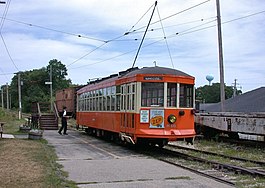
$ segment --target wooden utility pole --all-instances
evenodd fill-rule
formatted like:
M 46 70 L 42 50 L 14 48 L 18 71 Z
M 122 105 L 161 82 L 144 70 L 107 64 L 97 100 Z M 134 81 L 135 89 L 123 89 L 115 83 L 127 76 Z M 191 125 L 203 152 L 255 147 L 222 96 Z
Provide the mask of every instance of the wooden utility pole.
M 7 102 L 6 100 L 7 104 L 7 110 L 9 110 L 9 92 L 8 83 L 6 83 L 6 98 Z
M 19 107 L 19 119 L 23 118 L 22 117 L 22 109 L 21 94 L 21 81 L 20 72 L 18 72 L 18 93 Z
M 223 58 L 222 40 L 221 19 L 220 10 L 220 5 L 219 0 L 216 0 L 217 17 L 217 21 L 218 37 L 218 42 L 219 56 L 219 60 L 220 78 L 220 90 L 221 108 L 221 112 L 224 112 L 225 110 L 225 103 L 224 105 L 225 97 L 224 80 L 224 75 Z
M 2 104 L 2 109 L 4 109 L 4 96 L 3 87 L 1 87 L 1 96 L 2 102 L 1 100 Z
M 53 105 L 52 96 L 53 95 L 52 90 L 52 63 L 50 66 L 50 108 L 52 113 L 53 109 Z

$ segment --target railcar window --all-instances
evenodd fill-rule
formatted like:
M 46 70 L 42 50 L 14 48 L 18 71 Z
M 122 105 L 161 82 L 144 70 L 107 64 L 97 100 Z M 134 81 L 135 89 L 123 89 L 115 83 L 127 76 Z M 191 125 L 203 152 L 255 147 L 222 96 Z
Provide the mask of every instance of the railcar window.
M 135 92 L 136 88 L 135 83 L 131 84 L 120 86 L 114 86 L 97 90 L 92 91 L 79 95 L 78 102 L 79 111 L 111 111 L 130 110 L 134 110 L 135 106 L 135 96 L 136 98 Z
M 120 86 L 116 86 L 116 110 L 119 111 L 120 111 Z
M 107 111 L 110 111 L 110 102 L 111 104 L 110 97 L 112 96 L 108 95 L 107 98 Z
M 88 111 L 89 109 L 89 102 L 88 104 L 89 100 L 89 95 L 87 93 L 85 101 L 85 111 Z
M 116 92 L 116 88 L 117 87 L 113 86 L 111 88 L 111 109 L 109 110 L 114 111 L 115 110 L 116 96 L 115 97 Z
M 177 105 L 177 83 L 168 83 L 167 86 L 167 106 L 170 107 L 176 107 Z
M 179 98 L 180 102 L 180 107 L 185 107 L 192 108 L 193 106 L 193 85 L 185 84 L 180 84 L 180 97 L 179 95 L 180 99 Z
M 98 103 L 99 107 L 99 111 L 102 111 L 102 106 L 103 104 L 102 99 L 103 101 L 102 96 L 102 89 L 100 89 L 99 92 L 99 105 Z
M 163 106 L 164 90 L 164 83 L 142 83 L 142 95 L 141 106 L 147 107 L 154 106 Z

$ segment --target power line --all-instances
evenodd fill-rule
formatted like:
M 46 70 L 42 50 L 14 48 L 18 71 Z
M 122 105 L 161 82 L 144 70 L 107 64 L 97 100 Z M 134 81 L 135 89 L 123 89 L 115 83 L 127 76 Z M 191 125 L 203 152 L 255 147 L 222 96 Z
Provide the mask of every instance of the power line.
M 171 61 L 172 67 L 173 69 L 174 67 L 174 65 L 173 61 L 169 47 L 166 36 L 164 28 L 162 22 L 160 14 L 158 9 L 157 7 L 157 12 L 159 17 L 162 29 L 165 41 L 169 55 Z
M 28 23 L 20 21 L 7 18 L 3 18 L 2 16 L 2 19 L 14 22 L 25 25 L 32 27 L 34 27 L 46 30 L 55 32 L 69 35 L 81 38 L 84 38 L 97 41 L 102 42 L 106 42 L 108 41 L 104 40 L 96 38 L 83 35 L 79 34 L 72 33 L 65 31 L 63 31 L 55 29 L 42 26 L 30 23 Z
M 155 6 L 154 7 L 150 18 L 145 31 L 141 42 L 136 54 L 132 67 L 133 69 L 134 66 L 139 53 L 145 37 L 149 26 L 151 22 L 155 9 L 157 5 L 157 1 L 155 1 Z
M 79 61 L 92 53 L 97 50 L 104 46 L 106 44 L 110 42 L 116 41 L 125 36 L 130 32 L 125 32 L 124 34 L 109 40 L 105 41 L 105 43 L 101 45 L 98 46 L 81 57 L 69 64 L 66 66 L 68 67 Z M 136 22 L 137 23 L 133 25 L 129 31 L 133 28 L 134 28 L 134 26 L 140 22 L 140 21 L 146 14 L 154 5 L 152 5 L 142 17 L 141 15 L 141 18 Z
M 14 61 L 12 57 L 11 56 L 6 44 L 4 39 L 2 35 L 2 33 L 0 33 L 1 37 L 2 40 L 7 53 L 9 57 L 9 58 L 14 66 L 19 73 L 19 70 Z
M 154 5 L 154 4 L 151 6 L 150 7 L 141 17 L 136 23 L 137 24 L 134 24 L 128 32 L 125 33 L 126 36 L 126 33 L 129 33 L 135 26 L 136 25 L 141 21 L 143 17 L 147 14 Z
M 2 34 L 2 27 L 3 29 L 5 19 L 7 15 L 8 11 L 11 1 L 12 0 L 9 0 L 7 3 L 7 5 L 3 14 L 3 16 L 1 20 L 0 29 L 0 35 L 2 40 L 7 53 L 9 57 L 9 58 L 16 69 L 18 72 L 19 70 L 10 54 L 10 53 L 7 46 Z
M 208 1 L 205 1 L 201 3 L 195 5 L 183 10 L 176 13 L 168 16 L 160 20 L 156 21 L 152 23 L 149 24 L 152 25 L 160 22 L 175 16 L 185 12 L 192 9 L 202 5 L 203 4 L 204 4 L 210 1 L 211 0 L 206 0 Z M 144 27 L 145 26 L 141 27 L 133 31 L 133 32 L 139 30 L 144 29 L 142 28 L 146 28 Z
M 10 0 L 7 2 L 7 6 L 6 4 L 5 9 L 3 13 L 3 16 L 0 23 L 0 33 L 1 33 L 4 23 L 6 16 L 8 12 L 11 1 L 12 0 Z
M 216 24 L 201 28 L 200 29 L 192 30 L 193 29 L 197 28 L 210 23 L 214 21 L 216 21 L 216 19 L 214 20 L 212 20 L 206 23 L 200 24 L 202 25 L 195 26 L 186 30 L 182 31 L 183 32 L 178 32 L 174 34 L 172 34 L 166 37 L 167 38 L 171 38 L 180 36 L 193 33 L 196 32 L 208 29 L 214 27 L 216 27 Z M 129 51 L 128 51 L 116 56 L 111 57 L 104 60 L 103 60 L 93 63 L 72 68 L 70 69 L 77 69 L 101 63 L 117 58 L 133 52 L 138 49 L 134 49 Z M 247 18 L 251 16 L 254 16 L 258 14 L 264 13 L 265 11 L 259 11 L 261 12 L 254 13 L 249 15 L 234 19 L 223 22 L 222 23 L 222 24 L 226 24 L 231 22 L 241 20 L 239 19 Z M 161 39 L 160 39 L 151 43 L 145 45 L 141 48 L 145 48 L 147 47 L 155 44 L 160 42 L 164 40 L 164 38 L 163 38 Z
M 130 31 L 128 32 L 127 32 L 120 36 L 116 37 L 113 39 L 107 41 L 103 44 L 97 47 L 81 57 L 71 63 L 67 65 L 68 67 L 79 61 L 85 57 L 89 55 L 93 52 L 99 49 L 105 45 L 106 43 L 114 41 L 121 38 L 122 37 L 127 35 L 131 33 Z M 205 3 L 210 1 L 211 0 L 206 0 L 208 1 L 205 1 L 201 3 L 197 4 L 193 6 L 183 10 L 179 12 L 162 19 L 161 20 L 165 20 L 174 16 L 182 13 L 192 9 L 201 5 Z M 134 27 L 138 22 L 139 24 L 139 22 L 146 13 L 137 21 L 137 23 L 133 26 L 131 27 L 134 28 Z M 161 21 L 160 20 L 153 23 L 150 23 L 150 25 L 160 22 Z M 147 13 L 150 9 L 152 9 L 150 8 L 154 6 L 152 6 L 148 9 Z M 142 27 L 137 30 L 144 28 L 145 27 Z M 134 29 L 133 31 L 135 31 Z M 136 40 L 138 40 L 137 38 Z

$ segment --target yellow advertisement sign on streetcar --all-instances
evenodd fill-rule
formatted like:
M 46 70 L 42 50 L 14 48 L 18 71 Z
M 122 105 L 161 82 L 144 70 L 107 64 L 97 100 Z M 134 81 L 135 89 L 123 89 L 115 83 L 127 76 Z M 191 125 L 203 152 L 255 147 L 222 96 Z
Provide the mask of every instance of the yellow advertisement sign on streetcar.
M 150 128 L 164 128 L 164 110 L 151 109 L 150 112 Z

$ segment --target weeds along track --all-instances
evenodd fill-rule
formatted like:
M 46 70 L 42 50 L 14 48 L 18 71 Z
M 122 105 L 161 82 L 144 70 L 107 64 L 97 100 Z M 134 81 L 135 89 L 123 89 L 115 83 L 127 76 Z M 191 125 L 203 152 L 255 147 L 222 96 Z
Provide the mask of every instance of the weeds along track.
M 191 151 L 195 153 L 207 155 L 213 156 L 217 156 L 223 158 L 229 159 L 230 160 L 243 162 L 247 162 L 260 165 L 261 166 L 265 167 L 265 161 L 252 160 L 252 159 L 236 157 L 234 156 L 225 155 L 220 153 L 213 152 L 201 150 L 193 148 L 181 146 L 170 144 L 169 143 L 168 148 L 172 150 L 176 149 L 184 151 Z
M 249 179 L 261 178 L 265 180 L 265 162 L 231 156 L 228 156 L 221 154 L 189 148 L 182 147 L 182 146 L 169 145 L 163 148 L 154 147 L 144 151 L 143 153 L 147 154 L 160 160 L 171 164 L 177 166 L 184 168 L 191 171 L 227 184 L 232 185 L 236 185 L 240 184 L 240 176 L 244 176 L 253 177 Z

